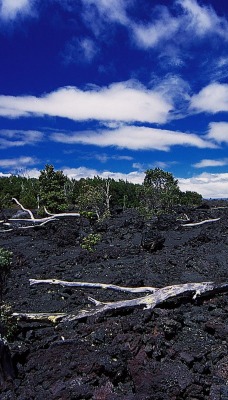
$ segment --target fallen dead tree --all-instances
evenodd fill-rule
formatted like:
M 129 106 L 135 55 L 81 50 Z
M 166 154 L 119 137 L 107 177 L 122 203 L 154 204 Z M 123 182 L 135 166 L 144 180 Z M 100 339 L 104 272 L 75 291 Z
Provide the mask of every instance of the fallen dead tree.
M 44 209 L 48 217 L 40 218 L 35 218 L 34 215 L 31 210 L 28 209 L 24 207 L 23 206 L 16 198 L 12 198 L 12 200 L 16 202 L 16 204 L 20 206 L 20 207 L 23 211 L 27 212 L 30 217 L 31 218 L 9 218 L 6 223 L 4 220 L 0 221 L 0 225 L 1 223 L 4 228 L 1 232 L 12 231 L 17 225 L 17 229 L 27 229 L 42 226 L 50 222 L 56 221 L 60 218 L 73 217 L 80 217 L 80 213 L 64 213 L 52 214 L 48 212 L 45 207 Z M 23 226 L 18 226 L 18 223 L 23 224 Z
M 182 224 L 181 226 L 186 227 L 190 227 L 202 225 L 208 223 L 216 222 L 220 220 L 220 218 L 216 218 L 214 219 L 210 219 L 204 220 L 199 222 L 191 223 Z
M 80 311 L 76 314 L 56 313 L 13 313 L 13 316 L 18 319 L 33 320 L 47 320 L 55 323 L 60 322 L 64 323 L 68 321 L 79 320 L 91 316 L 121 309 L 126 309 L 136 307 L 141 307 L 145 309 L 152 309 L 169 299 L 178 297 L 182 295 L 188 296 L 194 299 L 203 295 L 212 295 L 225 292 L 228 290 L 228 283 L 217 284 L 213 282 L 189 283 L 167 286 L 163 288 L 145 287 L 133 288 L 129 288 L 109 284 L 80 282 L 69 282 L 52 279 L 44 280 L 40 280 L 30 279 L 30 285 L 41 284 L 51 284 L 72 287 L 84 287 L 108 289 L 132 293 L 153 292 L 142 297 L 132 299 L 113 302 L 102 302 L 90 297 L 88 299 L 95 307 Z

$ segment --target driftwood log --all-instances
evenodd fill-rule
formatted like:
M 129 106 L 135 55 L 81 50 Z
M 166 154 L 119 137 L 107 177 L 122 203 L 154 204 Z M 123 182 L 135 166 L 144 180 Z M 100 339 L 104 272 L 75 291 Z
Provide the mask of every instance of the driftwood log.
M 80 311 L 76 314 L 56 313 L 51 314 L 47 313 L 15 313 L 12 315 L 18 319 L 35 320 L 48 320 L 55 323 L 77 320 L 91 316 L 120 309 L 126 309 L 134 307 L 141 307 L 145 309 L 152 309 L 169 299 L 178 297 L 183 294 L 191 297 L 194 299 L 204 294 L 209 296 L 228 291 L 228 282 L 218 284 L 214 282 L 188 283 L 168 286 L 162 288 L 147 287 L 131 288 L 99 283 L 77 282 L 60 281 L 55 279 L 40 280 L 30 279 L 30 285 L 41 284 L 51 284 L 72 287 L 83 287 L 108 289 L 133 293 L 152 292 L 144 296 L 128 300 L 124 300 L 113 302 L 102 302 L 89 297 L 88 300 L 93 303 L 95 307 Z

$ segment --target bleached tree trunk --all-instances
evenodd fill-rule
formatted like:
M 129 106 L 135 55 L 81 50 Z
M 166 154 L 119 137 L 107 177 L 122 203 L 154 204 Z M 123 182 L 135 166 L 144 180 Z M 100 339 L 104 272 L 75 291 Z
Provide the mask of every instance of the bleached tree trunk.
M 110 179 L 107 179 L 105 183 L 105 194 L 106 204 L 106 208 L 109 213 L 110 210 L 110 197 L 111 199 L 110 190 Z
M 70 314 L 62 313 L 64 314 L 54 313 L 50 314 L 46 313 L 14 313 L 13 316 L 19 319 L 42 319 L 49 320 L 53 322 L 61 321 L 64 322 L 76 320 L 95 315 L 120 309 L 136 307 L 142 307 L 145 309 L 152 309 L 154 308 L 168 299 L 175 298 L 181 295 L 185 295 L 190 296 L 194 299 L 204 294 L 211 295 L 228 291 L 228 282 L 217 284 L 213 282 L 188 283 L 168 286 L 163 288 L 146 287 L 144 288 L 127 288 L 109 284 L 81 282 L 73 282 L 61 281 L 53 279 L 45 280 L 40 280 L 30 279 L 30 285 L 41 284 L 57 284 L 62 286 L 98 288 L 124 291 L 132 293 L 137 293 L 151 291 L 152 293 L 145 296 L 129 300 L 125 300 L 110 302 L 101 302 L 88 296 L 88 300 L 96 306 L 92 309 L 82 310 L 77 314 Z
M 181 226 L 188 227 L 190 227 L 202 225 L 207 223 L 216 222 L 220 220 L 220 218 L 214 218 L 216 219 L 212 219 L 204 220 L 199 222 L 193 223 L 182 224 Z

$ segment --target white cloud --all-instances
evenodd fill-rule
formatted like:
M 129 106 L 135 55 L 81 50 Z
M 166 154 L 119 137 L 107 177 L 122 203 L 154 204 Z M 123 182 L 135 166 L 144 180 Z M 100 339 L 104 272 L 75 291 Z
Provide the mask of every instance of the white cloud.
M 155 150 L 168 151 L 170 147 L 176 145 L 187 146 L 191 146 L 199 148 L 216 148 L 215 144 L 194 134 L 187 134 L 187 133 L 143 127 L 127 126 L 114 130 L 104 130 L 99 133 L 88 131 L 80 132 L 69 135 L 64 133 L 53 133 L 51 136 L 52 140 L 62 143 L 75 144 L 88 144 L 102 147 L 109 146 L 114 146 L 120 148 L 125 148 L 133 150 Z
M 205 173 L 205 172 L 197 176 L 186 179 L 178 178 L 180 190 L 185 191 L 189 190 L 191 191 L 195 191 L 201 194 L 205 198 L 228 198 L 228 173 L 213 174 Z
M 226 142 L 224 143 L 228 143 L 228 122 L 214 122 L 209 124 L 209 131 L 207 136 L 209 139 L 213 139 L 215 141 L 219 143 Z
M 137 171 L 133 171 L 129 173 L 116 172 L 108 171 L 101 171 L 84 167 L 74 168 L 68 168 L 66 167 L 62 169 L 64 174 L 68 176 L 71 179 L 75 178 L 74 179 L 78 180 L 82 178 L 88 178 L 86 177 L 92 178 L 95 176 L 99 176 L 105 179 L 110 178 L 114 179 L 115 180 L 120 180 L 118 179 L 127 180 L 128 182 L 137 183 L 142 183 L 144 179 L 145 175 L 145 174 Z
M 22 116 L 46 115 L 63 117 L 75 120 L 86 120 L 91 119 L 107 121 L 115 120 L 128 122 L 132 121 L 164 123 L 167 120 L 169 111 L 172 109 L 172 105 L 167 101 L 160 94 L 155 91 L 147 89 L 136 81 L 131 80 L 126 82 L 114 83 L 107 87 L 100 87 L 92 85 L 84 91 L 74 87 L 67 87 L 61 88 L 54 92 L 45 95 L 41 97 L 27 96 L 0 96 L 0 115 L 5 117 L 14 118 Z
M 22 172 L 18 174 L 25 176 L 23 177 L 32 178 L 36 178 L 38 179 L 40 175 L 40 170 L 39 170 L 36 168 L 26 168 L 28 167 L 24 168 Z
M 22 156 L 18 158 L 4 159 L 0 159 L 0 167 L 5 168 L 19 168 L 24 167 L 28 165 L 32 165 L 37 163 L 37 161 L 35 158 L 27 156 Z
M 217 160 L 209 159 L 204 159 L 197 163 L 193 164 L 194 167 L 197 168 L 216 167 L 224 166 L 228 165 L 228 158 L 224 158 L 226 159 Z
M 10 130 L 0 130 L 0 149 L 4 149 L 14 147 L 19 147 L 27 145 L 33 145 L 39 142 L 43 139 L 43 133 L 42 133 L 38 131 L 34 131 L 28 130 L 30 131 Z
M 192 96 L 190 108 L 195 110 L 199 112 L 206 112 L 215 113 L 223 111 L 228 112 L 228 84 L 212 83 L 202 89 L 198 94 Z
M 9 177 L 12 175 L 9 173 L 4 173 L 0 172 L 0 177 Z
M 0 10 L 0 17 L 5 20 L 14 20 L 16 17 L 31 14 L 33 11 L 33 6 L 34 0 L 3 0 L 1 1 Z

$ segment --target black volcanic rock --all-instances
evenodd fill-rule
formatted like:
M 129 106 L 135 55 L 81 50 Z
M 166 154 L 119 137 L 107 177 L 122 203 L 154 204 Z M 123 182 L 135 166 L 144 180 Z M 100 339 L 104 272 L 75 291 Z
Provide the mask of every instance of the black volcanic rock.
M 55 325 L 47 321 L 18 321 L 15 327 L 14 336 L 10 338 L 9 349 L 1 359 L 2 376 L 1 387 L 1 400 L 69 400 L 73 399 L 110 400 L 216 400 L 227 399 L 228 355 L 227 335 L 228 331 L 228 300 L 226 292 L 203 297 L 171 299 L 153 310 L 125 309 L 84 319 Z M 88 296 L 106 302 L 133 298 L 134 295 L 110 290 L 78 288 L 66 288 L 58 286 L 39 285 L 29 286 L 29 278 L 42 279 L 56 278 L 61 280 L 110 283 L 125 286 L 152 286 L 161 287 L 169 285 L 205 281 L 228 282 L 227 258 L 228 208 L 207 208 L 200 209 L 184 209 L 184 213 L 193 222 L 220 217 L 220 221 L 193 227 L 184 227 L 178 219 L 179 212 L 146 220 L 134 210 L 118 211 L 113 217 L 101 222 L 67 218 L 33 229 L 20 229 L 0 234 L 0 246 L 13 251 L 14 259 L 3 295 L 4 302 L 11 306 L 12 312 L 56 312 L 75 313 L 88 307 Z M 81 248 L 82 238 L 92 233 L 102 236 L 91 252 Z

